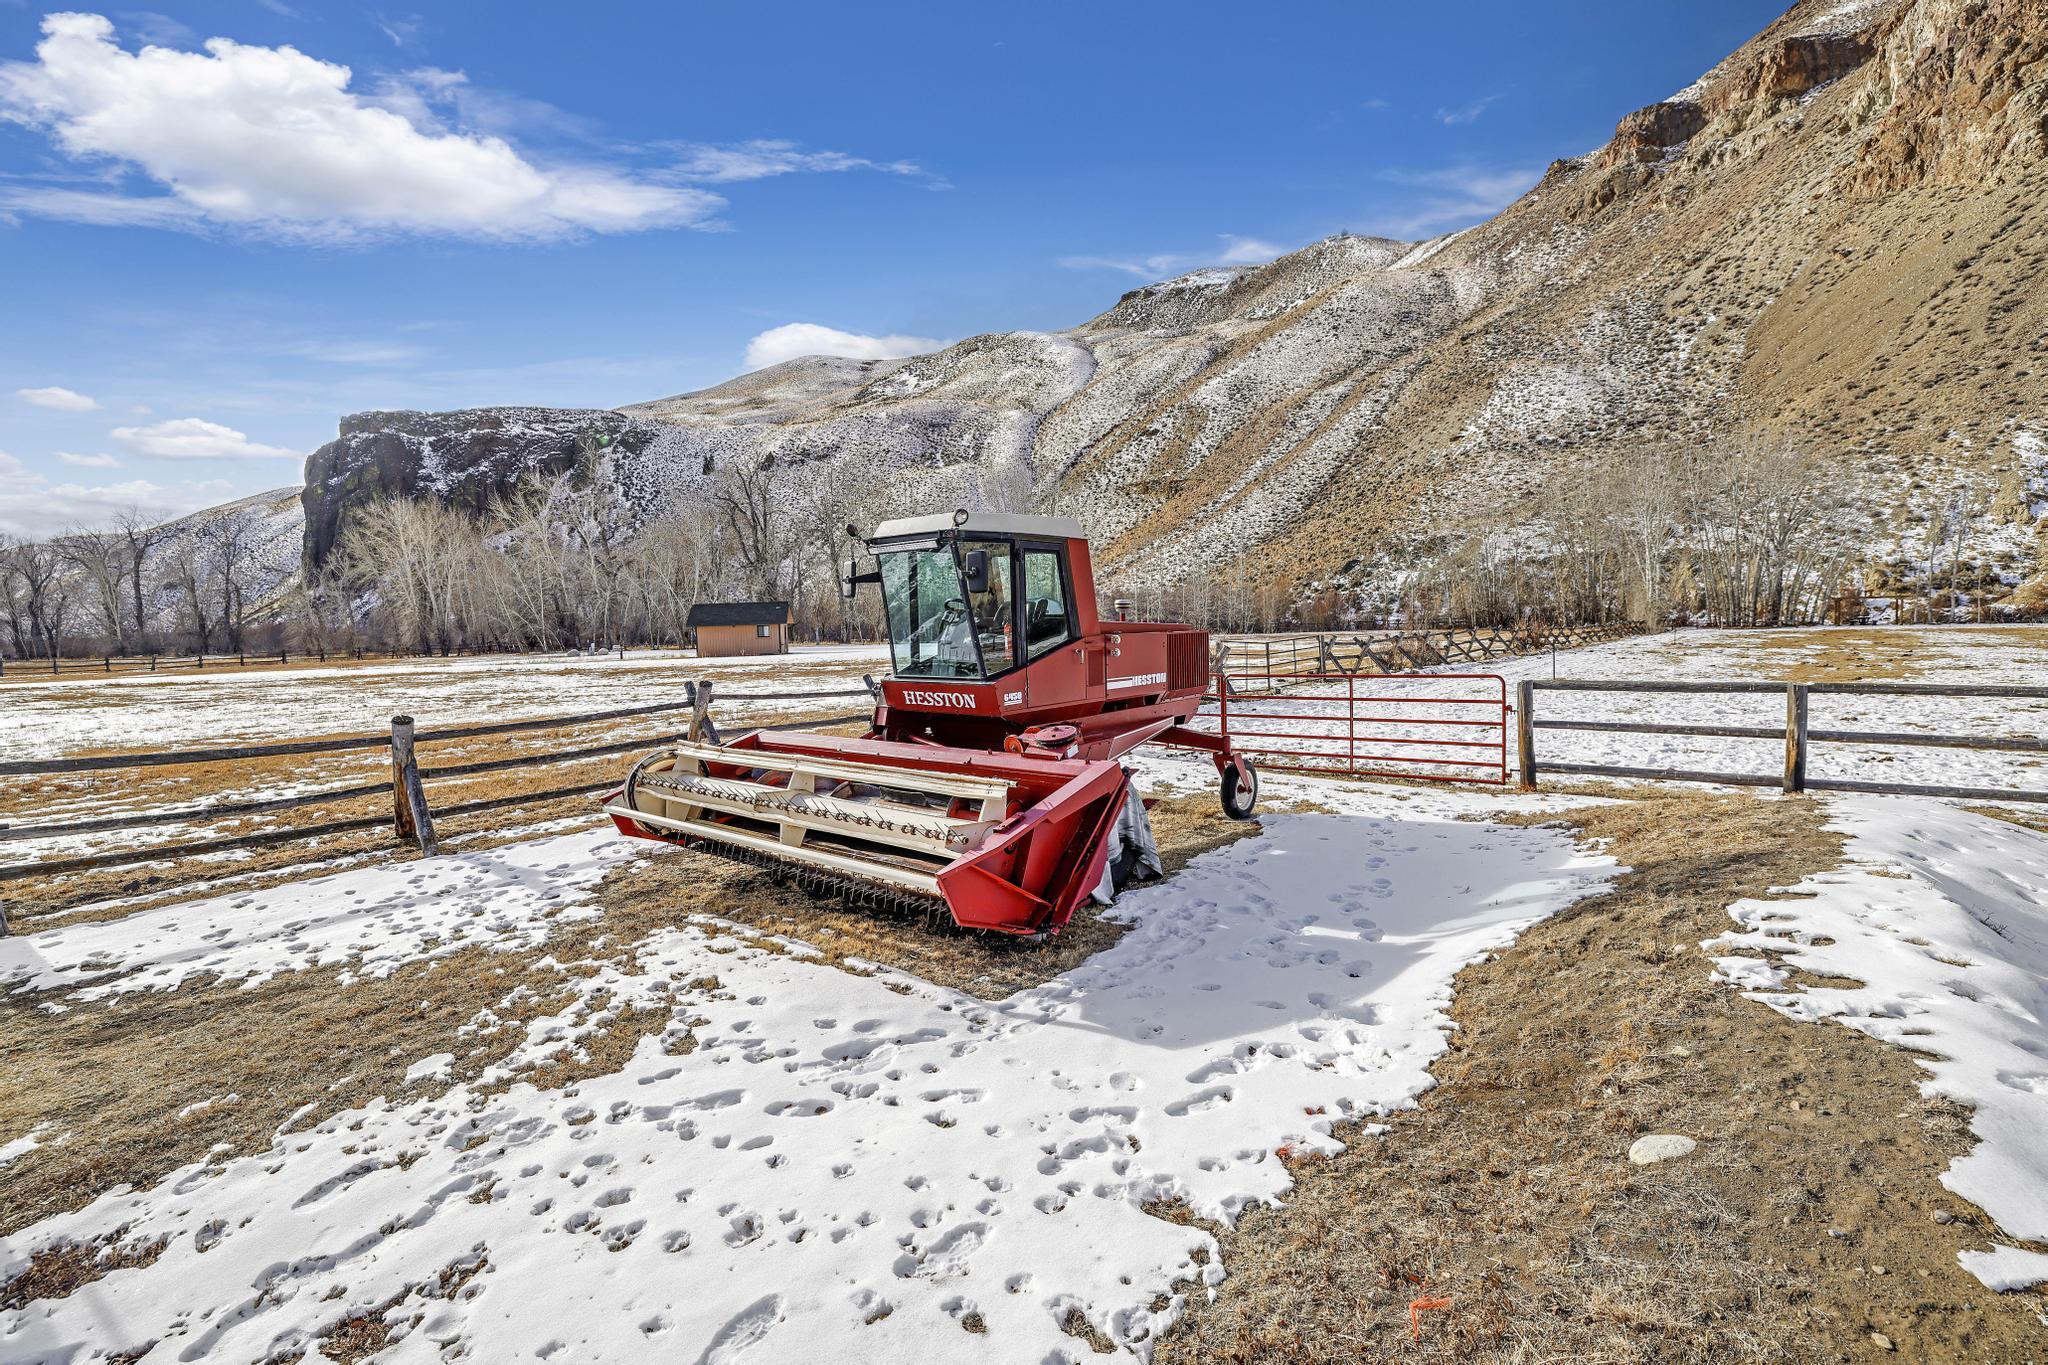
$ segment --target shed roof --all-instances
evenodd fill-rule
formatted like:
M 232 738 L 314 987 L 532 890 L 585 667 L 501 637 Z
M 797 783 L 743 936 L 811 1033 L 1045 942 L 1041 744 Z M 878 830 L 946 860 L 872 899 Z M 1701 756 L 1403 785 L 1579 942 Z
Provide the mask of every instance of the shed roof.
M 710 626 L 752 626 L 786 624 L 791 620 L 790 605 L 787 601 L 763 602 L 697 603 L 691 607 L 686 624 L 692 628 Z

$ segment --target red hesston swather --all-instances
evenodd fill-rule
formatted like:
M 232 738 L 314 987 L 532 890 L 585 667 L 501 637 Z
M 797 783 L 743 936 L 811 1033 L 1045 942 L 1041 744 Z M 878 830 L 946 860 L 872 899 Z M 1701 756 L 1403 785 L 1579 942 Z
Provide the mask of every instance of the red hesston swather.
M 1225 814 L 1249 819 L 1257 792 L 1257 772 L 1218 735 L 1191 729 L 1207 682 L 1208 635 L 1183 625 L 1099 620 L 1088 543 L 1072 518 L 963 513 L 888 521 L 863 541 L 879 565 L 873 574 L 848 573 L 846 592 L 867 581 L 882 587 L 893 661 L 866 737 L 854 739 L 749 732 L 728 744 L 685 742 L 641 762 L 605 806 L 620 830 L 769 867 L 854 905 L 944 909 L 959 925 L 1018 935 L 1055 934 L 1105 875 L 1119 885 L 1149 839 L 1119 823 L 1146 818 L 1119 757 L 1147 741 L 1206 750 L 1215 756 Z

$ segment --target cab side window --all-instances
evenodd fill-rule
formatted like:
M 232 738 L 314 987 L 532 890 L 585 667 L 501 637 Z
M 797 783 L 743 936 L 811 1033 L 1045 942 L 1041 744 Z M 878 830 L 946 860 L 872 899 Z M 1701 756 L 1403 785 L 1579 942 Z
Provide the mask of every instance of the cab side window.
M 1072 625 L 1067 612 L 1068 597 L 1061 554 L 1054 551 L 1026 549 L 1023 556 L 1023 597 L 1027 657 L 1034 658 L 1073 639 Z
M 987 590 L 968 594 L 968 602 L 986 676 L 993 676 L 1009 669 L 1017 663 L 1012 645 L 1012 567 L 1009 542 L 969 542 L 961 544 L 962 556 L 978 551 L 984 555 L 987 568 Z

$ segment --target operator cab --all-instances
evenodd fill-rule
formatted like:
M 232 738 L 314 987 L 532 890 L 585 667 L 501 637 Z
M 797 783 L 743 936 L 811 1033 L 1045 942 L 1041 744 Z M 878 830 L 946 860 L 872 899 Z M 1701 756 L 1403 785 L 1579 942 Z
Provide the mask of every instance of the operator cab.
M 859 582 L 881 585 L 895 677 L 937 680 L 985 680 L 998 678 L 1090 633 L 1094 613 L 1083 532 L 1078 522 L 1065 517 L 963 513 L 886 521 L 863 541 L 878 563 L 874 573 L 862 574 L 850 563 L 844 591 L 850 598 Z

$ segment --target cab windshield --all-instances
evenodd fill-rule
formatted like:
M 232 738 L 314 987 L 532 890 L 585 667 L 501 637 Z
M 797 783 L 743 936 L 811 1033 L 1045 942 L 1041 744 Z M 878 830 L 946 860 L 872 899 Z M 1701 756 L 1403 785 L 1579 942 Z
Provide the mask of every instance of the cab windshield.
M 953 545 L 884 551 L 877 555 L 895 673 L 897 677 L 979 678 L 1006 671 L 1015 660 L 1011 643 L 1012 591 L 1008 546 L 998 543 L 975 543 L 965 549 L 985 551 L 988 562 L 988 591 L 967 593 L 960 560 Z

